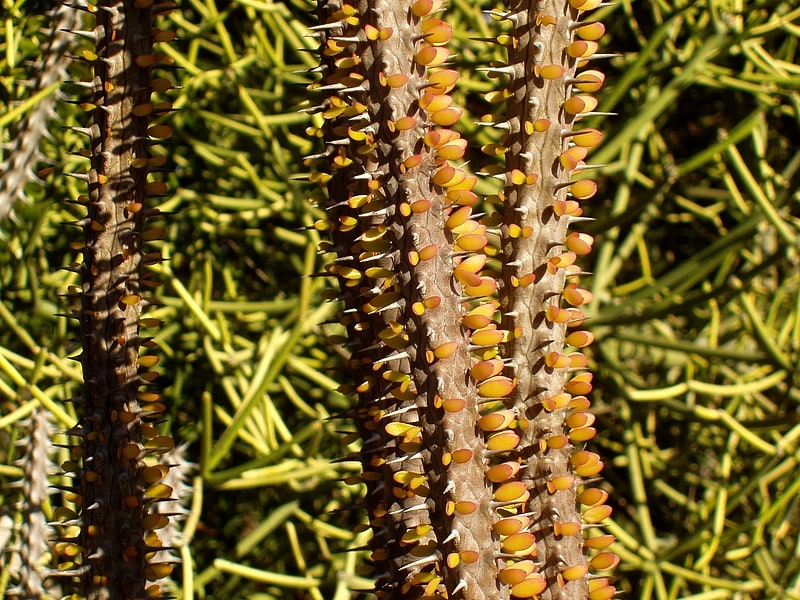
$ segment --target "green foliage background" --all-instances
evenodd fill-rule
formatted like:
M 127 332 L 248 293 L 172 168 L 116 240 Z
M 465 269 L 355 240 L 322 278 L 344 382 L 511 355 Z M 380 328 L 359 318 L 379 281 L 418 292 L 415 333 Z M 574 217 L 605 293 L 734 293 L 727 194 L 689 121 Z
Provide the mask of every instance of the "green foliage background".
M 781 0 L 624 0 L 596 12 L 609 29 L 602 49 L 619 55 L 599 63 L 608 76 L 599 110 L 619 113 L 595 123 L 607 136 L 592 160 L 602 164 L 600 193 L 586 204 L 596 248 L 586 265 L 594 295 L 591 326 L 599 339 L 591 349 L 600 435 L 595 443 L 606 460 L 605 481 L 616 510 L 608 528 L 618 537 L 619 586 L 632 599 L 800 598 L 800 394 L 797 365 L 800 352 L 800 304 L 798 263 L 800 156 L 800 8 Z M 314 66 L 311 5 L 303 0 L 186 0 L 160 27 L 176 30 L 180 39 L 163 48 L 175 61 L 171 138 L 157 150 L 170 158 L 170 195 L 162 200 L 165 262 L 158 267 L 157 305 L 147 314 L 165 321 L 155 333 L 162 351 L 161 379 L 169 406 L 169 429 L 195 464 L 184 566 L 178 577 L 181 598 L 350 598 L 348 588 L 369 586 L 356 571 L 366 534 L 360 533 L 359 488 L 343 481 L 358 471 L 356 463 L 332 462 L 358 447 L 346 437 L 349 400 L 334 390 L 347 379 L 340 350 L 326 342 L 337 307 L 324 299 L 329 282 L 315 276 L 325 259 L 315 253 L 319 212 L 309 201 L 315 189 L 302 181 L 303 156 L 319 151 L 318 139 L 305 131 L 316 120 L 299 109 L 313 104 L 304 70 Z M 82 194 L 81 184 L 60 174 L 85 168 L 77 152 L 83 140 L 65 127 L 85 120 L 77 105 L 61 102 L 41 150 L 54 172 L 26 187 L 26 199 L 0 227 L 0 484 L 10 484 L 21 476 L 14 441 L 25 436 L 25 417 L 42 405 L 63 431 L 75 422 L 69 399 L 81 377 L 68 355 L 75 351 L 72 324 L 54 314 L 70 311 L 62 296 L 75 277 L 59 269 L 73 262 L 78 230 L 61 224 L 80 216 L 66 201 Z M 25 83 L 34 76 L 48 30 L 47 3 L 5 0 L 0 45 L 1 143 L 19 138 L 17 107 L 34 93 Z M 458 101 L 469 109 L 459 127 L 474 143 L 473 168 L 489 161 L 476 149 L 493 135 L 473 122 L 492 109 L 483 95 L 496 85 L 474 68 L 502 58 L 497 47 L 480 41 L 495 30 L 480 12 L 495 3 L 453 0 L 447 17 L 456 25 L 457 63 L 463 74 Z M 13 518 L 20 490 L 4 485 L 0 503 Z M 74 99 L 79 89 L 64 85 L 63 94 Z M 0 586 L 8 586 L 10 574 L 3 568 Z M 52 507 L 65 501 L 54 493 Z

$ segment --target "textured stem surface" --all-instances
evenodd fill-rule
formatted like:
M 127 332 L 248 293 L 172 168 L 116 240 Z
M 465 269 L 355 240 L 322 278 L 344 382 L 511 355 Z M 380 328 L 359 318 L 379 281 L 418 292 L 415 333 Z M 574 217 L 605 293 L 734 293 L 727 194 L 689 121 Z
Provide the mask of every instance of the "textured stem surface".
M 507 328 L 518 330 L 506 349 L 513 362 L 518 384 L 512 396 L 514 406 L 530 423 L 522 435 L 520 459 L 524 461 L 531 487 L 530 511 L 540 517 L 536 530 L 537 556 L 549 585 L 541 598 L 583 598 L 588 594 L 585 576 L 565 582 L 558 574 L 569 568 L 587 568 L 579 529 L 574 535 L 558 535 L 558 526 L 563 523 L 581 524 L 581 517 L 575 484 L 553 486 L 552 482 L 572 478 L 571 445 L 549 447 L 547 440 L 562 440 L 570 432 L 564 421 L 569 406 L 547 411 L 541 402 L 563 392 L 572 360 L 560 368 L 547 359 L 552 352 L 563 356 L 567 323 L 547 314 L 548 306 L 558 311 L 574 255 L 564 245 L 571 216 L 555 214 L 554 203 L 567 201 L 569 173 L 557 160 L 570 144 L 565 134 L 571 129 L 575 116 L 562 109 L 570 94 L 569 80 L 574 76 L 577 61 L 565 52 L 575 37 L 569 27 L 578 19 L 578 12 L 563 1 L 552 0 L 535 3 L 521 1 L 511 2 L 508 8 L 514 19 L 516 44 L 508 46 L 509 66 L 513 68 L 511 95 L 507 103 L 507 173 L 535 174 L 535 181 L 517 185 L 507 179 L 505 191 L 505 225 L 503 229 L 504 281 L 531 279 L 530 285 L 505 285 L 501 299 Z M 556 77 L 542 76 L 542 69 L 551 69 Z
M 589 300 L 589 293 L 577 287 L 575 258 L 591 250 L 591 237 L 567 232 L 580 213 L 578 201 L 595 193 L 593 182 L 569 182 L 570 174 L 600 140 L 599 132 L 571 130 L 578 114 L 588 114 L 592 99 L 572 97 L 572 87 L 585 84 L 574 71 L 598 46 L 575 38 L 576 30 L 595 37 L 598 28 L 580 29 L 579 11 L 592 7 L 585 2 L 519 2 L 491 15 L 512 25 L 497 40 L 508 48 L 508 64 L 486 69 L 508 77 L 505 114 L 492 124 L 505 132 L 501 143 L 488 151 L 507 158 L 504 166 L 489 172 L 505 180 L 498 214 L 476 215 L 475 177 L 460 165 L 468 143 L 450 128 L 463 115 L 450 96 L 459 74 L 447 67 L 452 29 L 439 15 L 440 0 L 394 1 L 319 2 L 322 78 L 310 88 L 326 96 L 312 112 L 322 113 L 326 151 L 310 159 L 323 159 L 330 173 L 314 173 L 311 178 L 326 185 L 327 226 L 333 240 L 321 248 L 336 255 L 325 270 L 339 279 L 344 309 L 340 320 L 347 330 L 358 403 L 355 418 L 364 443 L 360 452 L 370 517 L 377 595 L 382 598 L 589 598 L 599 600 L 615 592 L 603 577 L 590 585 L 583 524 L 607 517 L 604 491 L 580 486 L 603 467 L 596 454 L 577 449 L 595 434 L 585 395 L 591 387 L 584 355 L 574 350 L 591 342 L 591 333 L 567 330 L 584 318 L 577 306 Z M 590 566 L 605 570 L 617 560 L 608 552 Z M 500 239 L 500 248 L 492 248 L 489 233 Z M 495 259 L 502 263 L 502 273 L 492 270 Z
M 457 283 L 453 279 L 453 233 L 444 226 L 454 204 L 432 178 L 443 163 L 423 138 L 434 125 L 419 104 L 420 91 L 430 85 L 427 66 L 416 59 L 414 50 L 423 36 L 421 15 L 410 15 L 411 2 L 362 2 L 352 8 L 364 17 L 356 19 L 337 3 L 324 4 L 321 21 L 333 27 L 323 30 L 331 44 L 358 37 L 347 52 L 333 54 L 323 84 L 355 88 L 328 99 L 331 135 L 345 135 L 343 144 L 335 142 L 334 173 L 328 185 L 333 235 L 339 260 L 328 267 L 331 273 L 344 277 L 344 323 L 350 331 L 354 355 L 350 365 L 360 374 L 358 418 L 365 440 L 362 457 L 369 488 L 368 503 L 376 526 L 373 557 L 377 567 L 378 588 L 385 594 L 421 595 L 427 589 L 468 587 L 495 596 L 492 552 L 481 553 L 478 560 L 461 561 L 460 553 L 469 551 L 469 558 L 493 544 L 488 503 L 492 499 L 480 467 L 484 439 L 473 426 L 479 411 L 475 403 L 457 415 L 443 411 L 443 400 L 475 397 L 475 386 L 465 377 L 471 363 L 467 337 L 460 324 L 462 310 Z M 475 456 L 464 463 L 451 463 L 453 451 L 470 448 Z M 439 575 L 429 568 L 449 555 L 454 567 Z M 349 108 L 340 116 L 330 108 L 342 99 Z M 456 499 L 481 510 L 456 511 Z
M 16 126 L 8 158 L 0 166 L 0 225 L 9 214 L 17 201 L 25 198 L 25 184 L 38 178 L 33 170 L 39 156 L 39 146 L 42 139 L 48 132 L 48 126 L 55 112 L 54 108 L 58 94 L 54 92 L 40 101 Z M 46 91 L 51 85 L 64 80 L 69 62 L 67 54 L 72 38 L 70 31 L 76 24 L 76 12 L 73 8 L 62 5 L 53 10 L 53 25 L 51 38 L 45 48 L 37 76 L 31 85 L 32 93 Z
M 96 47 L 81 51 L 82 57 L 93 65 L 93 121 L 84 131 L 90 139 L 90 170 L 84 175 L 75 175 L 88 182 L 88 195 L 78 200 L 87 208 L 87 217 L 81 221 L 84 231 L 83 262 L 77 269 L 81 276 L 79 323 L 85 388 L 78 402 L 81 413 L 79 425 L 69 432 L 80 437 L 82 443 L 72 453 L 83 461 L 68 464 L 64 469 L 76 473 L 80 530 L 77 541 L 61 543 L 60 551 L 67 556 L 81 554 L 80 565 L 74 572 L 79 578 L 80 597 L 92 599 L 131 599 L 158 596 L 158 587 L 148 584 L 171 571 L 169 564 L 148 564 L 148 555 L 162 547 L 155 530 L 164 526 L 167 518 L 153 512 L 152 503 L 171 497 L 172 488 L 160 482 L 169 469 L 147 457 L 171 449 L 172 438 L 160 436 L 154 423 L 164 410 L 157 393 L 145 390 L 158 374 L 147 369 L 159 362 L 154 355 L 140 356 L 140 349 L 156 345 L 141 333 L 145 289 L 151 285 L 145 266 L 160 256 L 144 252 L 146 242 L 160 236 L 159 230 L 146 230 L 146 219 L 158 211 L 148 207 L 148 197 L 162 192 L 164 184 L 148 181 L 149 170 L 158 160 L 148 154 L 153 138 L 165 137 L 169 130 L 150 123 L 154 114 L 169 108 L 151 103 L 151 70 L 162 58 L 154 54 L 153 3 L 147 0 L 109 0 L 90 7 L 97 24 L 91 33 Z
M 18 485 L 22 490 L 22 498 L 19 504 L 22 520 L 16 532 L 14 544 L 8 548 L 0 541 L 0 556 L 4 565 L 12 574 L 15 585 L 6 591 L 6 598 L 34 598 L 60 596 L 60 591 L 53 581 L 46 581 L 52 563 L 49 545 L 53 537 L 52 527 L 47 523 L 46 512 L 49 508 L 51 488 L 48 476 L 55 471 L 51 457 L 53 428 L 46 410 L 38 408 L 28 421 L 28 434 L 17 443 L 24 449 L 17 462 L 24 474 Z

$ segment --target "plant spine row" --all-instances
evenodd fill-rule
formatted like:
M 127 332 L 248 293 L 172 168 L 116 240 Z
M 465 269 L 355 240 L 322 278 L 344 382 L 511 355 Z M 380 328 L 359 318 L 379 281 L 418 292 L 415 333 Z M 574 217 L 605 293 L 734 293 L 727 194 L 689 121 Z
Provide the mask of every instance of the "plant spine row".
M 488 14 L 510 26 L 493 41 L 507 48 L 508 63 L 484 69 L 494 76 L 508 78 L 508 85 L 488 98 L 505 108 L 482 123 L 504 132 L 500 142 L 483 147 L 486 154 L 505 158 L 504 164 L 483 171 L 504 181 L 504 190 L 483 200 L 473 191 L 477 178 L 462 165 L 468 142 L 452 129 L 463 114 L 450 95 L 460 76 L 449 65 L 452 27 L 440 17 L 441 0 L 351 2 L 319 1 L 320 80 L 310 88 L 325 97 L 312 111 L 322 115 L 323 127 L 308 132 L 323 136 L 326 151 L 307 160 L 326 167 L 310 177 L 327 188 L 322 205 L 328 217 L 317 226 L 331 235 L 320 249 L 335 255 L 325 271 L 339 280 L 354 386 L 345 386 L 359 396 L 355 416 L 362 444 L 359 456 L 373 536 L 370 571 L 379 598 L 525 598 L 602 600 L 616 594 L 608 579 L 590 574 L 614 567 L 619 559 L 606 549 L 613 537 L 588 537 L 588 528 L 610 515 L 606 492 L 588 485 L 603 469 L 598 455 L 582 448 L 595 434 L 587 396 L 593 384 L 582 349 L 593 337 L 580 328 L 591 293 L 579 287 L 576 258 L 591 251 L 592 237 L 567 228 L 582 219 L 580 202 L 595 194 L 595 183 L 570 179 L 602 137 L 597 130 L 574 128 L 575 122 L 591 113 L 597 102 L 587 93 L 599 89 L 603 75 L 583 65 L 594 57 L 603 26 L 579 18 L 598 1 L 518 2 Z
M 154 505 L 170 500 L 174 491 L 162 481 L 170 468 L 159 461 L 160 456 L 174 447 L 172 438 L 159 433 L 158 424 L 166 407 L 154 387 L 158 357 L 151 352 L 157 344 L 142 330 L 159 325 L 156 319 L 143 317 L 142 308 L 152 303 L 147 291 L 156 285 L 147 266 L 161 260 L 160 252 L 151 251 L 148 244 L 161 238 L 164 229 L 147 225 L 159 213 L 152 203 L 167 192 L 165 184 L 150 177 L 164 167 L 165 159 L 151 153 L 152 146 L 171 134 L 170 127 L 155 120 L 172 110 L 169 101 L 155 101 L 153 93 L 162 94 L 170 88 L 166 78 L 153 77 L 153 69 L 170 67 L 169 58 L 154 50 L 154 43 L 171 41 L 175 34 L 154 27 L 154 17 L 176 8 L 174 3 L 149 0 L 102 0 L 72 8 L 93 15 L 94 29 L 73 32 L 92 43 L 77 52 L 77 60 L 88 65 L 90 76 L 74 83 L 87 92 L 77 103 L 91 116 L 88 125 L 74 129 L 88 138 L 88 147 L 80 153 L 90 161 L 87 172 L 69 174 L 87 183 L 88 192 L 77 199 L 87 216 L 74 223 L 83 229 L 83 240 L 73 245 L 83 258 L 71 268 L 80 275 L 80 284 L 69 291 L 80 306 L 70 315 L 79 321 L 82 351 L 76 358 L 82 365 L 85 384 L 81 395 L 75 399 L 80 422 L 67 433 L 78 441 L 71 447 L 71 458 L 61 466 L 73 477 L 75 485 L 66 489 L 75 509 L 63 507 L 57 516 L 64 534 L 54 546 L 60 557 L 60 572 L 76 590 L 68 599 L 135 599 L 164 597 L 165 592 L 156 581 L 170 574 L 173 564 L 151 560 L 164 547 L 157 532 L 169 524 L 168 516 L 160 513 Z
M 39 406 L 23 426 L 27 433 L 15 444 L 21 448 L 20 456 L 16 462 L 23 472 L 23 477 L 9 487 L 20 488 L 22 492 L 16 506 L 22 519 L 15 523 L 9 515 L 0 516 L 0 532 L 8 528 L 13 536 L 8 546 L 5 539 L 0 539 L 0 561 L 12 576 L 12 586 L 4 590 L 4 598 L 38 598 L 44 596 L 52 597 L 61 594 L 55 581 L 47 580 L 53 563 L 49 543 L 53 536 L 53 529 L 47 521 L 46 512 L 49 508 L 51 490 L 49 478 L 56 468 L 51 458 L 53 427 L 49 419 L 49 412 Z
M 26 182 L 39 180 L 39 174 L 51 171 L 50 166 L 37 173 L 32 170 L 42 158 L 39 150 L 41 139 L 48 135 L 48 128 L 55 114 L 56 94 L 51 94 L 42 100 L 26 115 L 16 125 L 10 147 L 4 149 L 7 159 L 0 163 L 0 225 L 9 214 L 13 215 L 13 205 L 20 200 L 26 200 L 25 188 Z M 64 79 L 69 60 L 67 55 L 70 45 L 71 37 L 68 32 L 74 25 L 76 21 L 75 11 L 66 5 L 56 6 L 51 15 L 53 32 L 44 50 L 41 62 L 37 67 L 37 76 L 29 85 L 31 96 L 44 90 Z
M 588 359 L 580 350 L 593 342 L 593 335 L 580 328 L 585 317 L 580 307 L 591 300 L 591 293 L 579 286 L 580 269 L 575 260 L 591 251 L 593 237 L 569 229 L 582 220 L 581 202 L 595 195 L 598 186 L 588 179 L 572 180 L 572 175 L 592 167 L 584 162 L 589 151 L 603 139 L 599 131 L 580 127 L 579 120 L 591 114 L 598 102 L 589 93 L 599 90 L 604 76 L 592 67 L 603 25 L 580 20 L 581 12 L 597 7 L 599 1 L 546 1 L 535 2 L 511 1 L 505 11 L 493 11 L 493 17 L 512 26 L 503 41 L 509 61 L 496 70 L 510 82 L 500 93 L 503 116 L 496 118 L 506 131 L 500 147 L 488 149 L 505 157 L 505 186 L 500 199 L 504 216 L 501 230 L 502 280 L 500 295 L 503 328 L 514 332 L 505 346 L 505 356 L 515 367 L 516 385 L 505 402 L 527 425 L 519 430 L 520 443 L 511 456 L 522 464 L 520 475 L 531 495 L 525 509 L 539 518 L 530 530 L 535 536 L 535 560 L 538 576 L 526 576 L 531 591 L 543 598 L 589 598 L 593 600 L 613 597 L 615 590 L 604 577 L 588 578 L 590 572 L 615 567 L 619 558 L 605 549 L 614 541 L 612 536 L 585 539 L 586 529 L 611 515 L 606 492 L 584 484 L 599 475 L 604 465 L 597 454 L 582 448 L 596 433 L 587 395 L 592 390 L 592 374 L 586 371 Z M 587 548 L 594 552 L 589 561 L 584 553 Z

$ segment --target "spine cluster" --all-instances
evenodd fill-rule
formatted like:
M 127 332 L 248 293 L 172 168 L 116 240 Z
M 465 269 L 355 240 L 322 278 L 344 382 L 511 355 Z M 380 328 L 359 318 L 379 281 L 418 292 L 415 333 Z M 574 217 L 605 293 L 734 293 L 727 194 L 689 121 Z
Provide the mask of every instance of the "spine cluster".
M 317 225 L 331 235 L 320 249 L 333 255 L 325 270 L 340 282 L 341 323 L 346 329 L 357 404 L 354 417 L 363 443 L 359 456 L 373 536 L 371 557 L 378 598 L 496 599 L 501 598 L 608 599 L 616 593 L 608 579 L 590 573 L 614 567 L 619 559 L 607 550 L 612 536 L 587 536 L 587 529 L 610 515 L 606 492 L 590 485 L 603 468 L 599 455 L 582 448 L 595 434 L 587 395 L 593 384 L 582 349 L 593 341 L 580 308 L 592 295 L 579 286 L 577 258 L 591 251 L 592 236 L 569 229 L 581 220 L 581 202 L 596 193 L 594 182 L 572 179 L 602 135 L 575 125 L 598 104 L 590 94 L 601 87 L 603 75 L 585 65 L 595 57 L 603 26 L 580 17 L 600 3 L 594 0 L 517 1 L 489 13 L 504 29 L 494 41 L 507 49 L 508 63 L 485 69 L 507 83 L 491 96 L 499 112 L 482 123 L 502 130 L 502 140 L 482 150 L 504 162 L 484 171 L 505 184 L 495 197 L 481 198 L 473 191 L 478 178 L 463 165 L 469 142 L 453 129 L 464 113 L 450 95 L 460 77 L 449 65 L 452 28 L 443 17 L 441 0 L 319 0 L 320 80 L 310 88 L 324 97 L 314 110 L 323 117 L 324 152 L 307 159 L 319 168 L 310 177 L 324 186 L 327 220 Z
M 75 399 L 80 422 L 68 432 L 77 441 L 71 449 L 72 458 L 61 466 L 75 479 L 68 491 L 76 509 L 60 512 L 64 535 L 54 546 L 59 555 L 61 575 L 69 577 L 77 592 L 68 598 L 108 599 L 137 599 L 163 596 L 157 580 L 171 573 L 172 563 L 151 560 L 164 547 L 157 532 L 168 525 L 169 518 L 158 511 L 155 504 L 171 500 L 173 489 L 163 482 L 170 468 L 159 461 L 160 455 L 174 448 L 173 440 L 159 432 L 158 424 L 165 407 L 154 386 L 158 358 L 152 351 L 156 344 L 142 329 L 158 325 L 155 319 L 142 317 L 142 308 L 149 304 L 148 290 L 155 285 L 146 266 L 161 260 L 160 252 L 150 250 L 149 243 L 160 238 L 164 230 L 148 224 L 159 214 L 153 200 L 166 192 L 165 184 L 150 177 L 164 166 L 164 159 L 151 153 L 151 146 L 171 133 L 169 126 L 157 122 L 158 117 L 172 110 L 170 103 L 153 98 L 170 88 L 167 79 L 153 76 L 153 69 L 170 66 L 166 56 L 154 51 L 154 43 L 170 41 L 174 34 L 154 27 L 154 16 L 174 9 L 174 3 L 149 0 L 102 0 L 73 8 L 89 13 L 96 23 L 93 29 L 73 32 L 92 43 L 78 52 L 78 59 L 89 66 L 90 76 L 75 83 L 87 92 L 78 102 L 91 116 L 87 126 L 75 129 L 87 137 L 88 171 L 71 175 L 85 181 L 89 190 L 76 201 L 85 208 L 86 216 L 75 223 L 83 229 L 83 241 L 75 245 L 83 259 L 72 268 L 80 275 L 80 286 L 70 290 L 79 306 L 72 315 L 79 321 L 82 351 L 76 359 L 82 364 L 85 383 L 82 394 Z

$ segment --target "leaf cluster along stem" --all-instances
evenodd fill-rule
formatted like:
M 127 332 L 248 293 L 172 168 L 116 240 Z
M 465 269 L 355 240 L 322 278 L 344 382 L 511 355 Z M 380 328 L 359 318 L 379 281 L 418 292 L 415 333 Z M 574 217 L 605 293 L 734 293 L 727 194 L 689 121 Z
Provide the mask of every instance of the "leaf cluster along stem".
M 571 181 L 573 171 L 589 168 L 584 159 L 602 137 L 597 130 L 574 127 L 576 120 L 592 114 L 597 101 L 588 94 L 602 86 L 602 72 L 582 67 L 596 52 L 603 25 L 579 20 L 597 1 L 516 3 L 488 14 L 511 26 L 495 40 L 508 49 L 508 63 L 485 69 L 508 80 L 505 88 L 491 94 L 505 109 L 486 124 L 502 131 L 500 142 L 482 148 L 490 156 L 505 156 L 504 164 L 487 167 L 484 173 L 501 179 L 506 186 L 495 198 L 481 198 L 473 191 L 477 178 L 462 163 L 469 144 L 454 128 L 463 114 L 450 95 L 460 76 L 448 63 L 452 31 L 439 0 L 395 2 L 330 0 L 318 2 L 321 79 L 309 88 L 325 97 L 313 111 L 322 114 L 325 151 L 308 159 L 321 168 L 310 177 L 324 186 L 327 221 L 317 226 L 331 233 L 320 249 L 335 255 L 325 270 L 339 280 L 343 307 L 340 322 L 346 328 L 357 403 L 355 418 L 363 442 L 359 455 L 373 535 L 371 560 L 379 598 L 610 598 L 615 591 L 606 578 L 589 579 L 590 569 L 608 570 L 619 560 L 605 549 L 614 538 L 594 541 L 591 561 L 587 558 L 584 527 L 610 515 L 606 492 L 584 484 L 603 469 L 598 455 L 581 448 L 595 433 L 586 395 L 592 388 L 585 355 L 578 351 L 594 338 L 579 327 L 585 317 L 579 307 L 592 298 L 578 283 L 577 257 L 591 251 L 592 237 L 567 230 L 581 219 L 580 201 L 595 195 L 596 185 L 589 180 Z
M 153 69 L 166 65 L 167 57 L 154 51 L 154 43 L 168 41 L 173 35 L 154 28 L 154 16 L 174 8 L 174 3 L 154 4 L 153 0 L 106 0 L 72 8 L 94 15 L 95 28 L 79 33 L 94 44 L 78 51 L 77 58 L 88 65 L 91 75 L 77 84 L 91 94 L 80 103 L 92 116 L 87 126 L 74 128 L 90 140 L 83 154 L 90 160 L 87 172 L 70 174 L 88 184 L 87 193 L 76 200 L 86 211 L 86 216 L 75 223 L 83 228 L 82 261 L 72 267 L 80 276 L 81 285 L 69 291 L 79 304 L 73 315 L 79 322 L 82 351 L 76 358 L 83 368 L 84 391 L 75 399 L 80 420 L 67 434 L 78 440 L 62 468 L 76 480 L 71 493 L 77 510 L 64 510 L 58 517 L 65 535 L 55 546 L 60 558 L 60 576 L 69 578 L 76 593 L 67 598 L 128 599 L 162 596 L 163 590 L 157 581 L 172 572 L 171 560 L 152 559 L 162 547 L 157 531 L 169 525 L 169 517 L 159 512 L 154 504 L 171 499 L 172 487 L 162 482 L 170 467 L 159 463 L 158 456 L 174 448 L 172 438 L 161 434 L 157 423 L 166 408 L 152 386 L 159 373 L 150 369 L 160 361 L 155 354 L 145 352 L 157 346 L 142 330 L 158 324 L 141 313 L 149 303 L 147 290 L 155 285 L 147 266 L 162 260 L 160 253 L 149 251 L 148 244 L 159 239 L 164 230 L 147 226 L 158 213 L 153 200 L 166 192 L 166 185 L 148 177 L 165 162 L 149 152 L 152 145 L 170 134 L 170 128 L 153 120 L 171 109 L 169 102 L 156 102 L 152 95 L 170 88 L 165 79 L 153 78 Z

